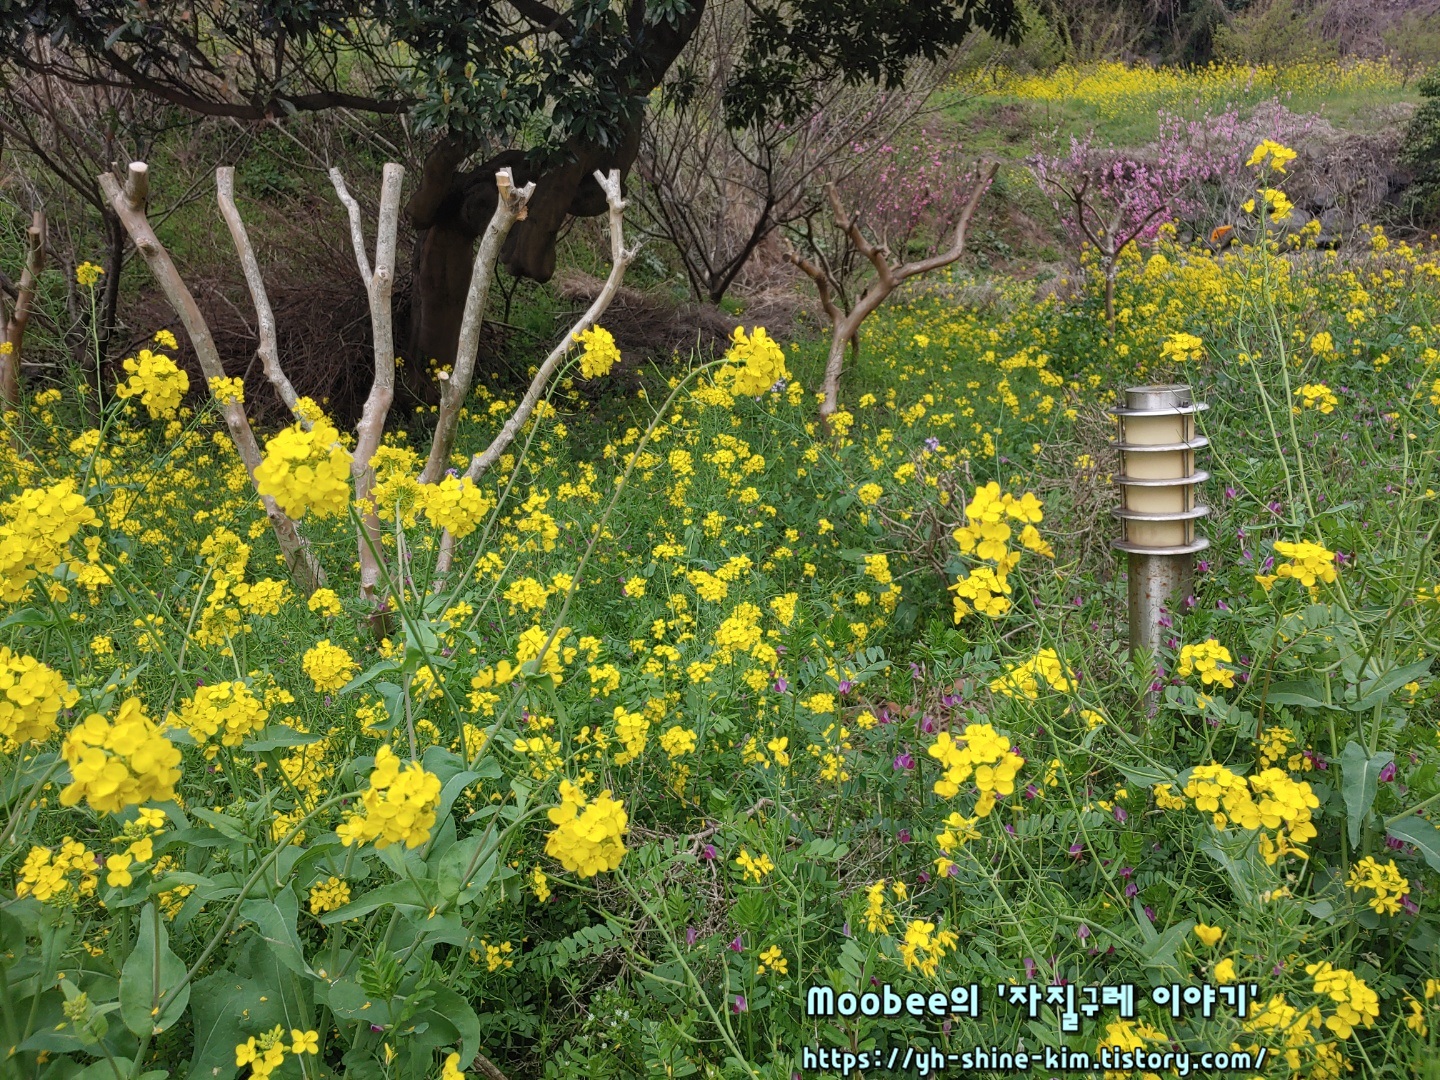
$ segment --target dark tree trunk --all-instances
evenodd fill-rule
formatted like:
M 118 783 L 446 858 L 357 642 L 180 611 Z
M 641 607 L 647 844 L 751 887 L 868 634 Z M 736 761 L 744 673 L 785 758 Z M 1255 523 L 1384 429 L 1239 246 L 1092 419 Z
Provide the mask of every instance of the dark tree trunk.
M 519 150 L 503 151 L 470 171 L 459 171 L 468 149 L 450 138 L 439 143 L 426 159 L 419 186 L 405 209 L 417 236 L 413 267 L 409 358 L 419 366 L 432 359 L 443 365 L 453 364 L 473 260 L 473 246 L 492 216 L 498 198 L 493 178 L 498 169 L 510 167 L 517 187 L 535 181 L 536 189 L 528 202 L 526 216 L 513 227 L 499 256 L 510 274 L 545 283 L 554 275 L 556 237 L 569 216 L 599 216 L 607 211 L 606 197 L 592 173 L 617 169 L 626 177 L 638 154 L 645 99 L 659 83 L 694 34 L 705 7 L 704 0 L 693 0 L 687 12 L 673 20 L 646 23 L 646 3 L 631 0 L 627 14 L 633 36 L 643 43 L 623 74 L 625 93 L 635 101 L 635 117 L 618 144 L 608 147 L 572 142 L 562 161 L 541 168 Z

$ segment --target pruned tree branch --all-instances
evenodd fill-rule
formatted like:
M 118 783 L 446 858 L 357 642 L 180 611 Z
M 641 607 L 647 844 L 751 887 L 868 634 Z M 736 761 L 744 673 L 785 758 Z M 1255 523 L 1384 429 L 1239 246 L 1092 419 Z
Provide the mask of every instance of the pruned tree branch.
M 446 469 L 461 409 L 471 387 L 486 304 L 501 247 L 512 226 L 525 216 L 527 202 L 536 188 L 533 181 L 519 189 L 514 187 L 511 169 L 497 170 L 495 177 L 498 195 L 497 205 L 476 253 L 459 332 L 457 352 L 453 369 L 443 384 L 436 429 L 427 462 L 420 476 L 420 484 L 437 483 Z
M 39 277 L 43 269 L 47 227 L 44 211 L 36 210 L 26 236 L 26 259 L 15 294 L 14 308 L 6 315 L 3 298 L 0 298 L 0 322 L 3 326 L 4 335 L 0 342 L 0 407 L 13 407 L 19 404 L 19 374 L 24 336 L 30 317 Z
M 624 241 L 624 211 L 627 205 L 622 195 L 620 170 L 611 170 L 607 175 L 597 170 L 594 175 L 605 194 L 608 206 L 612 267 L 602 288 L 585 312 L 556 345 L 540 366 L 517 407 L 485 450 L 473 456 L 465 475 L 474 483 L 499 460 L 529 419 L 544 393 L 551 378 L 575 345 L 575 336 L 595 326 L 616 295 L 629 265 L 638 253 L 639 245 L 627 248 Z M 453 557 L 453 539 L 448 532 L 443 535 L 435 576 L 440 577 L 447 573 Z
M 367 254 L 360 210 L 338 169 L 330 169 L 331 182 L 348 213 L 356 261 L 368 295 L 374 350 L 374 377 L 357 426 L 357 442 L 351 465 L 356 501 L 360 504 L 363 535 L 358 540 L 362 598 L 373 599 L 381 578 L 381 528 L 371 496 L 375 477 L 372 459 L 383 437 L 385 423 L 394 398 L 395 376 L 392 299 L 401 189 L 405 169 L 397 163 L 387 163 L 383 170 L 373 266 Z
M 123 185 L 109 172 L 99 175 L 100 187 L 184 327 L 206 380 L 225 377 L 224 368 L 206 320 L 145 213 L 149 190 L 148 167 L 144 162 L 131 162 Z M 295 524 L 269 496 L 260 497 L 293 578 L 307 595 L 325 583 L 323 571 Z M 232 398 L 219 406 L 233 443 L 252 480 L 262 456 L 242 404 Z
M 298 395 L 282 368 L 279 357 L 275 316 L 266 291 L 262 273 L 234 198 L 234 167 L 224 166 L 216 169 L 217 200 L 237 251 L 256 313 L 258 342 L 257 351 L 267 377 L 285 405 L 308 431 L 311 422 L 297 412 Z

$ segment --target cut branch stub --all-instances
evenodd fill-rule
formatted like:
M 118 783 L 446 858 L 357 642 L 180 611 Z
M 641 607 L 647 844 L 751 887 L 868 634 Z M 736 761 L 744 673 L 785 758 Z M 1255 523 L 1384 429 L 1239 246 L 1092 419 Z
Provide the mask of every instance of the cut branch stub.
M 607 199 L 611 247 L 612 267 L 603 286 L 586 311 L 554 347 L 537 371 L 518 406 L 485 450 L 473 456 L 465 475 L 475 482 L 497 462 L 530 417 L 545 392 L 551 378 L 574 346 L 577 335 L 596 325 L 616 295 L 629 265 L 638 253 L 639 245 L 629 248 L 625 246 L 623 225 L 626 203 L 621 194 L 621 178 L 618 170 L 611 170 L 607 175 L 597 170 L 594 174 Z M 453 555 L 453 539 L 448 532 L 443 535 L 436 570 L 437 578 L 448 572 Z
M 486 305 L 501 247 L 514 224 L 525 217 L 528 201 L 535 189 L 534 181 L 517 190 L 513 183 L 511 169 L 505 168 L 495 174 L 498 196 L 496 208 L 484 233 L 475 257 L 460 328 L 455 364 L 443 384 L 435 434 L 427 461 L 419 479 L 422 484 L 438 483 L 447 467 L 461 410 L 472 384 Z
M 395 374 L 392 298 L 403 166 L 388 162 L 383 169 L 373 268 L 367 253 L 360 209 L 338 169 L 330 169 L 330 176 L 338 197 L 347 210 L 356 261 L 368 295 L 374 348 L 374 377 L 357 426 L 357 440 L 351 466 L 356 500 L 361 506 L 361 531 L 358 541 L 362 598 L 373 599 L 382 575 L 380 526 L 371 498 L 374 482 L 373 455 L 382 442 L 385 423 L 394 398 Z
M 109 172 L 100 175 L 98 183 L 185 329 L 206 381 L 224 377 L 224 368 L 210 330 L 196 302 L 148 220 L 144 208 L 148 193 L 148 168 L 143 162 L 131 163 L 124 186 Z M 260 497 L 294 581 L 307 595 L 324 584 L 324 572 L 294 523 L 269 496 Z M 262 457 L 241 402 L 230 398 L 219 407 L 237 451 L 252 480 Z
M 19 373 L 24 334 L 28 325 L 39 278 L 43 270 L 47 228 L 46 218 L 43 211 L 36 210 L 26 236 L 26 258 L 16 292 L 16 300 L 12 311 L 6 315 L 3 296 L 0 296 L 0 322 L 3 335 L 0 340 L 0 379 L 0 406 L 13 407 L 19 404 Z

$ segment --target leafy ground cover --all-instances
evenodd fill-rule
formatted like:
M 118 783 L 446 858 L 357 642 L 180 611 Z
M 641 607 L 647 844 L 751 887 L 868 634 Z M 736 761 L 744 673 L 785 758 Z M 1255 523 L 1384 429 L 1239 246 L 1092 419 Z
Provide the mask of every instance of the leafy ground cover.
M 1436 255 L 1375 233 L 1354 255 L 1267 240 L 1257 218 L 1254 243 L 1217 255 L 1161 236 L 1121 261 L 1113 331 L 1092 284 L 1036 298 L 1031 282 L 952 279 L 911 295 L 871 326 L 828 434 L 814 420 L 821 346 L 786 341 L 784 370 L 757 331 L 741 338 L 728 364 L 661 370 L 598 422 L 578 383 L 609 368 L 603 337 L 592 338 L 506 458 L 480 485 L 415 483 L 427 438 L 423 420 L 389 433 L 376 462 L 390 616 L 361 601 L 346 469 L 318 414 L 271 440 L 262 482 L 294 508 L 330 582 L 307 598 L 290 580 L 251 483 L 215 413 L 244 386 L 188 387 L 162 334 L 98 395 L 78 371 L 8 415 L 0 526 L 3 944 L 3 1071 L 12 1077 L 444 1076 L 497 1066 L 509 1075 L 790 1077 L 805 1044 L 867 1049 L 905 1044 L 1268 1050 L 1260 1076 L 1416 1075 L 1434 1057 L 1437 997 L 1437 720 L 1431 671 L 1440 614 L 1436 563 Z M 1108 548 L 1112 429 L 1103 409 L 1127 383 L 1186 381 L 1208 402 L 1210 539 L 1161 656 L 1133 664 L 1123 650 L 1123 586 Z M 803 988 L 924 990 L 974 983 L 982 989 L 980 1016 L 806 1019 Z M 997 1004 L 994 985 L 1140 985 L 1133 1019 L 1106 1010 L 1066 1032 L 1057 1011 Z M 1253 1010 L 1171 1011 L 1146 991 L 1169 983 L 1258 988 Z M 466 411 L 457 447 L 481 447 L 515 404 L 481 388 Z M 436 573 L 442 527 L 457 539 L 454 566 Z

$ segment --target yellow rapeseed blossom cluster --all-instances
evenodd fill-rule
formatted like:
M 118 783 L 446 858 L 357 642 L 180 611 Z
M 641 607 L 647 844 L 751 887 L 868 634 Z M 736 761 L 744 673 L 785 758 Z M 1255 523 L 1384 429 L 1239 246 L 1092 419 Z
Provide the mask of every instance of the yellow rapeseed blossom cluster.
M 311 678 L 316 692 L 335 691 L 346 685 L 360 667 L 345 649 L 326 638 L 320 640 L 303 654 L 302 665 L 305 674 Z
M 1335 1005 L 1335 1011 L 1325 1019 L 1324 1025 L 1339 1038 L 1350 1038 L 1356 1026 L 1370 1027 L 1379 1016 L 1378 995 L 1351 971 L 1333 967 L 1329 961 L 1307 964 L 1305 971 L 1313 977 L 1315 994 L 1329 998 Z
M 289 1033 L 290 1043 L 285 1042 L 285 1030 L 279 1025 L 257 1037 L 252 1036 L 235 1047 L 235 1059 L 236 1067 L 250 1066 L 252 1080 L 266 1080 L 283 1065 L 288 1055 L 319 1054 L 319 1033 L 314 1030 L 291 1029 Z
M 246 737 L 264 728 L 269 712 L 243 681 L 236 680 L 199 687 L 193 696 L 183 701 L 178 716 L 167 717 L 167 725 L 184 727 L 198 744 L 206 744 L 218 734 L 221 746 L 239 747 Z M 213 757 L 217 749 L 213 744 L 206 747 L 206 757 Z
M 1247 830 L 1261 830 L 1258 848 L 1269 865 L 1285 854 L 1305 855 L 1302 845 L 1315 838 L 1317 831 L 1312 822 L 1312 811 L 1319 808 L 1319 800 L 1307 783 L 1294 780 L 1283 771 L 1275 768 L 1265 769 L 1247 780 L 1222 765 L 1211 763 L 1192 770 L 1184 792 L 1199 811 L 1210 814 L 1215 828 L 1223 830 L 1232 824 Z
M 1019 540 L 1022 547 L 1046 557 L 1053 557 L 1053 552 L 1036 527 L 1043 519 L 1043 506 L 1033 493 L 1025 492 L 1018 498 L 1009 492 L 1002 493 L 998 483 L 992 482 L 977 488 L 965 511 L 966 524 L 954 530 L 953 537 L 963 554 L 994 564 L 972 568 L 968 575 L 951 585 L 954 621 L 958 623 L 972 611 L 995 619 L 1009 612 L 1011 588 L 1006 577 L 1020 561 L 1021 552 L 1009 549 L 1012 534 L 1011 521 L 1021 525 Z
M 1410 891 L 1410 882 L 1401 874 L 1393 859 L 1381 865 L 1373 856 L 1366 856 L 1353 865 L 1346 884 L 1349 889 L 1356 892 L 1370 891 L 1374 894 L 1365 902 L 1378 914 L 1396 915 L 1401 909 L 1403 899 Z
M 321 518 L 345 513 L 349 500 L 349 475 L 352 456 L 339 442 L 339 434 L 329 420 L 323 417 L 316 420 L 308 431 L 298 422 L 286 428 L 267 441 L 264 459 L 255 471 L 255 482 L 260 495 L 274 498 L 280 509 L 293 518 L 301 519 L 308 511 Z
M 582 344 L 582 351 L 579 359 L 582 377 L 588 379 L 606 376 L 620 359 L 620 354 L 612 334 L 604 328 L 597 326 L 572 335 L 572 339 Z
M 130 376 L 125 382 L 117 385 L 115 391 L 117 397 L 124 399 L 138 397 L 153 419 L 174 417 L 182 399 L 189 389 L 189 377 L 169 356 L 142 348 L 137 357 L 125 358 L 122 366 Z
M 1286 173 L 1286 164 L 1297 157 L 1297 152 L 1270 139 L 1264 139 L 1255 148 L 1245 164 L 1250 167 L 1272 168 L 1281 173 Z
M 383 848 L 395 843 L 404 843 L 407 848 L 415 848 L 425 843 L 435 823 L 442 783 L 420 763 L 413 761 L 404 766 L 387 743 L 378 749 L 367 789 L 363 795 L 361 811 L 353 813 L 336 831 L 343 845 L 373 843 L 376 848 Z
M 70 770 L 72 781 L 61 791 L 60 804 L 72 807 L 83 799 L 92 809 L 102 813 L 119 813 L 128 806 L 174 799 L 174 786 L 181 776 L 181 752 L 145 713 L 139 699 L 130 696 L 121 703 L 113 723 L 100 714 L 91 714 L 67 734 L 60 754 Z
M 5 646 L 0 646 L 0 747 L 42 742 L 57 731 L 57 718 L 61 709 L 73 707 L 79 699 L 79 695 L 58 672 L 32 657 L 15 653 Z
M 243 404 L 245 400 L 243 379 L 238 377 L 227 377 L 219 376 L 210 378 L 208 382 L 209 388 L 214 399 L 222 406 L 234 404 Z
M 1178 362 L 1195 362 L 1204 358 L 1204 341 L 1197 336 L 1183 331 L 1175 331 L 1166 339 L 1161 348 L 1161 358 L 1170 358 Z
M 447 476 L 438 483 L 423 487 L 422 501 L 425 515 L 432 526 L 448 531 L 455 539 L 463 539 L 471 534 L 483 519 L 494 507 L 494 501 L 477 487 L 468 477 Z
M 1069 692 L 1073 687 L 1073 674 L 1052 648 L 1041 648 L 1035 656 L 1020 664 L 1010 667 L 1005 674 L 990 681 L 988 685 L 991 692 L 1010 697 L 1023 697 L 1030 700 L 1036 700 L 1042 683 L 1060 692 Z
M 866 888 L 866 909 L 864 915 L 866 929 L 871 933 L 885 933 L 895 921 L 895 915 L 886 907 L 886 880 L 883 877 Z
M 1198 674 L 1203 685 L 1208 686 L 1217 684 L 1227 689 L 1234 687 L 1234 671 L 1219 665 L 1231 663 L 1232 657 L 1228 650 L 1215 639 L 1211 638 L 1198 644 L 1188 644 L 1183 646 L 1180 653 L 1177 674 L 1183 678 Z
M 100 525 L 100 520 L 78 492 L 73 479 L 67 478 L 47 487 L 26 489 L 0 505 L 0 601 L 13 604 L 26 598 L 32 581 L 39 577 L 48 575 L 65 559 L 69 543 L 82 527 Z
M 714 382 L 736 396 L 753 397 L 764 394 L 780 381 L 788 377 L 784 354 L 777 342 L 770 338 L 763 327 L 755 327 L 750 335 L 746 335 L 743 328 L 737 326 L 732 334 L 731 345 L 725 355 L 726 363 L 715 376 Z
M 1314 595 L 1318 588 L 1317 582 L 1332 583 L 1336 580 L 1335 553 L 1319 544 L 1308 541 L 1293 542 L 1276 540 L 1274 547 L 1275 556 L 1286 561 L 1276 563 L 1273 574 L 1256 576 L 1256 580 L 1268 591 L 1276 580 L 1282 578 L 1292 579 L 1307 587 Z
M 618 868 L 626 850 L 623 839 L 628 830 L 628 819 L 622 803 L 613 799 L 609 790 L 602 791 L 593 801 L 587 801 L 583 791 L 569 780 L 562 780 L 560 786 L 561 805 L 548 810 L 548 819 L 557 827 L 547 836 L 545 852 L 561 862 L 565 869 L 585 878 Z
M 1307 409 L 1314 409 L 1323 414 L 1329 414 L 1333 412 L 1339 400 L 1332 390 L 1324 383 L 1307 383 L 1294 392 L 1294 396 L 1300 399 L 1300 405 L 1292 407 L 1294 412 L 1300 412 L 1302 408 Z
M 987 817 L 993 808 L 997 797 L 1012 794 L 1014 790 L 1014 781 L 1025 759 L 1013 751 L 1009 739 L 999 733 L 989 724 L 972 723 L 966 726 L 957 741 L 949 732 L 941 732 L 926 753 L 941 763 L 945 775 L 933 785 L 935 793 L 945 798 L 953 798 L 959 793 L 961 785 L 972 778 L 980 794 L 974 810 L 977 817 Z
M 49 903 L 52 899 L 92 895 L 98 884 L 97 871 L 98 857 L 80 842 L 68 836 L 61 841 L 59 851 L 40 846 L 32 847 L 20 869 L 16 884 L 16 895 L 20 897 L 33 896 L 41 903 Z
M 746 848 L 742 847 L 734 862 L 741 868 L 744 879 L 758 883 L 776 868 L 769 855 L 763 852 L 757 857 L 751 855 Z
M 339 877 L 332 875 L 316 883 L 311 888 L 309 894 L 309 907 L 312 914 L 319 915 L 341 908 L 351 901 L 351 890 L 349 884 Z

